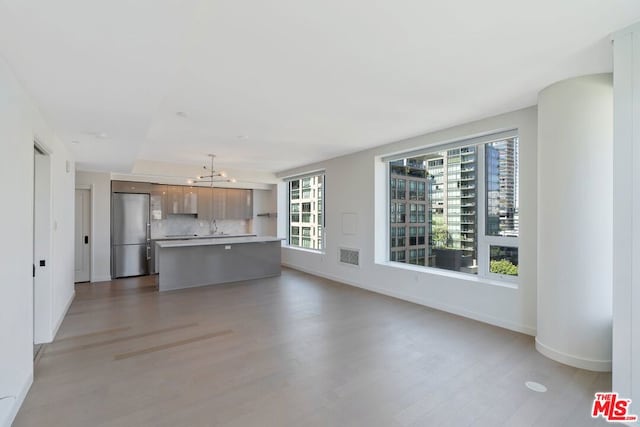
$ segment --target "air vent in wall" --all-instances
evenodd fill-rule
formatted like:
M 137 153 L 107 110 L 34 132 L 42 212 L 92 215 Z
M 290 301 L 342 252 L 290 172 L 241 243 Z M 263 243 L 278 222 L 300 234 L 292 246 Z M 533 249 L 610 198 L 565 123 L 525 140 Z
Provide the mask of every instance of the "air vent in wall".
M 359 266 L 359 250 L 356 249 L 340 248 L 339 253 L 339 259 L 340 263 L 356 266 Z

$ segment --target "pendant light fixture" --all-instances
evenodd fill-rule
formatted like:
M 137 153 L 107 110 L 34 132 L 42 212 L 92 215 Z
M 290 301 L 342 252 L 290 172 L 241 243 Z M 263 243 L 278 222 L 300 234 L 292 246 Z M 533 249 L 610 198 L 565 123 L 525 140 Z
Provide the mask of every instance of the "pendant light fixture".
M 204 173 L 196 178 L 193 183 L 209 183 L 212 188 L 214 183 L 223 182 L 236 182 L 235 178 L 229 178 L 225 171 L 216 171 L 214 168 L 214 160 L 216 156 L 215 154 L 207 154 L 210 158 L 210 167 L 203 166 Z

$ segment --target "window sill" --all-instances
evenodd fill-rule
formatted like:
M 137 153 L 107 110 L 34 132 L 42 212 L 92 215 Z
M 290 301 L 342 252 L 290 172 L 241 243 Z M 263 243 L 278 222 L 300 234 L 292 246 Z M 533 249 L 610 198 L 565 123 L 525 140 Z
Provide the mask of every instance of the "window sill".
M 447 270 L 437 268 L 421 266 L 390 261 L 385 261 L 381 262 L 376 262 L 377 265 L 428 274 L 451 278 L 479 284 L 502 287 L 512 289 L 519 289 L 518 283 L 507 281 L 498 280 L 491 278 L 483 277 L 479 277 L 475 275 Z
M 325 251 L 306 248 L 295 246 L 285 244 L 282 247 L 287 249 L 315 254 L 323 255 L 326 253 L 324 252 Z

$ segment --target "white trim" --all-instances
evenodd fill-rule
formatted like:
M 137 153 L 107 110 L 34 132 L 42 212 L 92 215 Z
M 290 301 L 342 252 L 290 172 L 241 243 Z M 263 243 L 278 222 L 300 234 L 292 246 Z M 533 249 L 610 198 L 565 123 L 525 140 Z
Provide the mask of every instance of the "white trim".
M 33 372 L 31 372 L 26 379 L 17 396 L 11 396 L 8 398 L 13 398 L 13 404 L 8 413 L 6 417 L 0 419 L 1 426 L 6 427 L 10 427 L 12 424 L 28 393 L 33 382 Z
M 468 277 L 473 277 L 472 281 L 510 287 L 518 288 L 519 276 L 510 276 L 492 273 L 490 271 L 490 258 L 489 249 L 490 245 L 505 246 L 519 248 L 519 237 L 491 236 L 486 236 L 487 207 L 486 174 L 487 165 L 486 156 L 486 144 L 507 139 L 515 139 L 519 145 L 519 130 L 515 128 L 511 130 L 463 140 L 457 143 L 450 143 L 443 148 L 439 146 L 427 150 L 423 149 L 403 153 L 406 159 L 419 153 L 426 154 L 444 149 L 471 146 L 475 147 L 476 163 L 476 252 L 477 274 L 459 272 L 458 278 L 469 280 Z M 376 263 L 395 267 L 399 262 L 391 262 L 390 253 L 394 248 L 390 248 L 390 231 L 393 226 L 399 224 L 390 222 L 390 211 L 391 197 L 389 184 L 391 177 L 389 164 L 384 160 L 388 158 L 381 158 L 385 166 L 386 180 L 384 188 L 384 193 L 386 197 L 386 206 L 385 210 L 386 232 L 384 236 L 386 249 L 384 256 Z M 431 273 L 438 271 L 446 271 L 445 275 L 451 271 L 435 267 L 423 266 L 417 266 L 416 271 Z M 404 203 L 408 205 L 412 202 L 407 198 Z M 426 238 L 432 232 L 429 229 Z M 466 144 L 471 141 L 476 141 L 472 144 Z
M 113 278 L 109 275 L 105 275 L 107 276 L 98 276 L 92 277 L 91 282 L 91 283 L 98 282 L 111 281 L 112 279 Z
M 406 158 L 415 157 L 431 153 L 434 151 L 448 150 L 448 149 L 474 145 L 481 145 L 500 140 L 518 137 L 518 129 L 514 128 L 506 130 L 495 130 L 490 132 L 464 138 L 441 142 L 406 151 L 383 156 L 379 159 L 383 162 L 389 162 Z
M 326 173 L 325 169 L 319 169 L 299 174 L 293 175 L 283 176 L 279 174 L 276 174 L 276 176 L 286 182 L 317 176 L 326 174 Z
M 65 318 L 68 311 L 75 298 L 76 293 L 75 290 L 74 290 L 66 304 L 65 307 L 52 332 L 52 339 L 51 341 L 55 340 L 55 338 L 64 319 Z
M 538 352 L 551 359 L 563 364 L 582 369 L 599 372 L 611 372 L 612 368 L 612 360 L 594 360 L 568 354 L 552 348 L 540 342 L 537 336 L 535 342 L 535 346 Z
M 508 288 L 513 289 L 519 289 L 518 283 L 511 281 L 505 281 L 499 280 L 500 275 L 493 275 L 497 278 L 491 278 L 484 276 L 480 276 L 476 274 L 467 273 L 450 270 L 434 267 L 423 266 L 393 261 L 386 261 L 382 262 L 375 262 L 376 265 L 412 271 L 427 274 L 431 274 L 475 283 Z
M 498 318 L 460 308 L 429 299 L 421 298 L 376 287 L 367 286 L 335 276 L 310 269 L 289 264 L 283 262 L 282 266 L 337 282 L 367 290 L 384 295 L 421 305 L 477 321 L 521 333 L 532 336 L 536 335 L 536 327 L 515 323 Z

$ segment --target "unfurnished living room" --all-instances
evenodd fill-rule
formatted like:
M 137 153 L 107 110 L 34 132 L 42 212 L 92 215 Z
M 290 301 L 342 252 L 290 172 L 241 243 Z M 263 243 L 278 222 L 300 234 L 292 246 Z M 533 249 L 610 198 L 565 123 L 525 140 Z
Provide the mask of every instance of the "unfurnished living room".
M 640 3 L 634 0 L 437 2 L 433 1 L 290 1 L 248 2 L 209 0 L 70 1 L 0 0 L 0 182 L 3 190 L 0 271 L 0 426 L 397 426 L 531 426 L 640 425 L 640 98 Z

